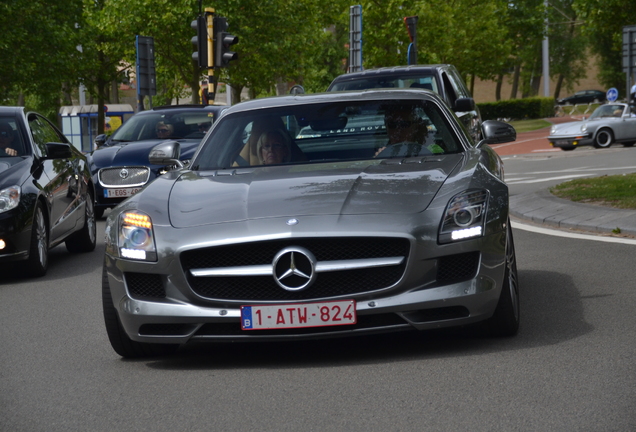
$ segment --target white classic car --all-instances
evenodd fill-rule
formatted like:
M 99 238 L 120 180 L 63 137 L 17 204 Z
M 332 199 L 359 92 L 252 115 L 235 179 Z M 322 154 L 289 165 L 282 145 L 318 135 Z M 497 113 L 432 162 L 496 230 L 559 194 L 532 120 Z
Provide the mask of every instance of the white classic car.
M 632 147 L 636 142 L 636 108 L 624 103 L 610 103 L 598 107 L 588 119 L 560 124 L 552 126 L 548 140 L 553 147 L 558 147 L 564 150 L 572 150 L 579 146 L 592 145 L 597 148 L 607 148 L 616 143 L 621 143 L 626 147 Z

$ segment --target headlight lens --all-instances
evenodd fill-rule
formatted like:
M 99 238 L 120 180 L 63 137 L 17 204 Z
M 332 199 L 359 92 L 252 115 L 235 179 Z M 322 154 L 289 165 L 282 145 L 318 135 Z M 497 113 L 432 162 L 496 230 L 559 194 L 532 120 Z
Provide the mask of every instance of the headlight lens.
M 556 129 L 557 129 L 555 125 L 554 125 L 552 126 L 551 126 L 550 130 L 550 134 L 552 135 L 556 133 Z
M 16 185 L 0 190 L 0 213 L 5 212 L 17 207 L 20 200 L 21 190 L 20 186 Z
M 445 211 L 439 235 L 439 243 L 447 243 L 482 236 L 484 231 L 485 217 L 488 198 L 489 194 L 487 190 L 471 190 L 457 195 L 450 200 Z
M 580 129 L 580 131 L 584 133 L 587 132 L 587 124 L 583 124 Z
M 119 228 L 118 245 L 120 257 L 129 259 L 147 261 L 156 261 L 157 259 L 152 222 L 149 216 L 143 213 L 135 211 L 130 211 L 119 214 Z

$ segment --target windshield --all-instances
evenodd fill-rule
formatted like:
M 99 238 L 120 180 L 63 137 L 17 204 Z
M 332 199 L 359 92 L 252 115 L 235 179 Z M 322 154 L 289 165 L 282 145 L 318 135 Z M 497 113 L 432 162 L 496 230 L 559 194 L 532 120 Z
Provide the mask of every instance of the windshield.
M 225 115 L 207 138 L 192 164 L 194 170 L 224 169 L 233 167 L 334 162 L 350 160 L 397 158 L 449 154 L 463 151 L 462 145 L 440 107 L 429 101 L 381 101 L 345 102 L 297 105 L 278 108 L 264 109 Z
M 437 83 L 434 76 L 412 76 L 406 75 L 404 76 L 368 77 L 358 79 L 342 81 L 335 84 L 329 91 L 350 91 L 379 88 L 398 88 L 402 89 L 407 88 L 418 88 L 431 90 L 439 94 Z
M 598 107 L 592 114 L 589 119 L 601 118 L 606 117 L 621 117 L 624 111 L 625 105 L 619 104 L 609 104 L 603 105 Z
M 132 117 L 113 133 L 111 140 L 118 141 L 132 141 L 164 139 L 177 139 L 181 138 L 192 139 L 202 139 L 214 121 L 214 113 L 206 110 L 196 109 L 197 110 L 159 111 L 137 115 Z

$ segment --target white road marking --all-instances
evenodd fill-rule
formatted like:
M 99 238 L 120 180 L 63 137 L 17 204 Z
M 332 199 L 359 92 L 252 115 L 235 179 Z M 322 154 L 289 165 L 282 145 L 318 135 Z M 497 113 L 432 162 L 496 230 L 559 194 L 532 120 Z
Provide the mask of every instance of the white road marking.
M 571 175 L 562 176 L 554 177 L 544 178 L 529 180 L 506 180 L 506 184 L 529 184 L 549 181 L 558 180 L 563 180 L 589 176 L 593 174 L 573 174 Z
M 611 243 L 627 244 L 636 246 L 636 239 L 617 237 L 612 237 L 600 235 L 595 235 L 574 233 L 529 225 L 519 222 L 511 221 L 512 228 L 541 234 L 574 239 L 578 239 L 604 242 Z

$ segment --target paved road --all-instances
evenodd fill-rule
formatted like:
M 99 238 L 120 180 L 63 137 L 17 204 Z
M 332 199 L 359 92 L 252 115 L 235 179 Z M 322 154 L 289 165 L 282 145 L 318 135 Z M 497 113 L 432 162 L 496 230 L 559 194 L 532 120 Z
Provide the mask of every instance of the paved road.
M 634 246 L 610 244 L 559 238 L 515 230 L 521 288 L 522 320 L 518 337 L 506 339 L 485 337 L 477 331 L 449 331 L 438 333 L 386 335 L 355 339 L 295 343 L 190 345 L 171 357 L 131 361 L 121 360 L 110 348 L 101 318 L 100 283 L 104 222 L 99 221 L 100 241 L 97 252 L 73 257 L 60 246 L 52 252 L 50 271 L 45 278 L 30 280 L 3 278 L 0 282 L 0 390 L 0 430 L 13 432 L 96 431 L 218 431 L 229 430 L 296 431 L 575 431 L 636 431 L 636 327 L 633 316 L 636 306 Z

